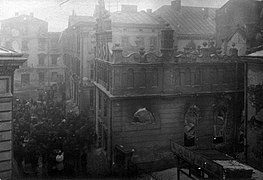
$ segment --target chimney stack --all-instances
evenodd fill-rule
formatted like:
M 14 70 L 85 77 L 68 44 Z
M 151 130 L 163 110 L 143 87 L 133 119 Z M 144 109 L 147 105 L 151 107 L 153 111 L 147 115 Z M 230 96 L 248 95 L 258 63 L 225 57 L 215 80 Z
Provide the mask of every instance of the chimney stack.
M 18 16 L 20 14 L 17 12 L 15 12 L 15 16 Z
M 30 12 L 30 16 L 33 17 L 34 17 L 34 13 L 32 12 Z
M 152 9 L 147 9 L 147 13 L 151 14 L 152 13 Z
M 171 2 L 171 4 L 172 8 L 173 8 L 177 11 L 181 11 L 181 0 L 175 0 Z

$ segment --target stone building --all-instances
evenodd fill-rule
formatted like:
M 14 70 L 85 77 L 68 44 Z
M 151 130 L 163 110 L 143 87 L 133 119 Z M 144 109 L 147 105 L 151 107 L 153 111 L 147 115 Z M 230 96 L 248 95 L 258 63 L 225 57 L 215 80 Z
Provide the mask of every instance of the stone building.
M 13 139 L 12 134 L 12 122 L 13 124 L 12 115 L 13 94 L 14 88 L 14 73 L 15 69 L 19 68 L 22 64 L 26 62 L 26 58 L 22 57 L 24 55 L 15 51 L 0 47 L 0 179 L 6 180 L 10 180 L 14 178 L 12 178 L 12 171 L 13 165 L 12 167 L 13 160 L 12 162 L 13 157 L 12 148 Z
M 183 6 L 181 4 L 181 0 L 175 0 L 171 2 L 171 5 L 165 5 L 153 12 L 153 15 L 162 19 L 167 23 L 169 23 L 174 31 L 174 47 L 179 51 L 183 51 L 189 49 L 197 49 L 198 46 L 202 46 L 202 42 L 215 38 L 215 16 L 216 8 L 199 7 Z
M 78 16 L 73 13 L 73 15 L 69 17 L 69 24 L 68 28 L 63 31 L 60 41 L 60 45 L 62 46 L 62 55 L 63 61 L 67 69 L 66 72 L 66 94 L 67 98 L 73 100 L 74 104 L 78 106 L 79 110 L 91 118 L 94 118 L 94 89 L 92 81 L 93 79 L 93 69 L 91 61 L 94 59 L 95 35 L 95 18 L 87 16 Z
M 74 12 L 69 18 L 69 26 L 62 34 L 61 41 L 61 45 L 63 48 L 63 60 L 68 70 L 66 71 L 67 95 L 68 98 L 72 99 L 82 112 L 86 112 L 91 115 L 94 115 L 95 103 L 94 85 L 90 83 L 94 81 L 94 51 L 96 46 L 103 50 L 99 53 L 104 53 L 105 50 L 112 47 L 115 42 L 122 45 L 125 54 L 128 54 L 134 51 L 138 51 L 141 47 L 152 51 L 159 49 L 160 45 L 160 30 L 163 25 L 157 18 L 143 11 L 139 12 L 137 10 L 137 6 L 129 5 L 122 5 L 122 8 L 120 12 L 113 12 L 109 14 L 112 21 L 112 42 L 101 48 L 102 44 L 96 44 L 96 40 L 95 31 L 96 27 L 95 23 L 98 16 L 98 8 L 96 8 L 93 17 L 85 16 L 77 16 Z M 81 96 L 80 92 L 84 93 Z M 81 88 L 81 82 L 83 86 Z M 85 98 L 79 98 L 80 96 Z
M 183 143 L 188 146 L 225 148 L 233 152 L 237 138 L 235 129 L 239 128 L 242 108 L 243 86 L 243 65 L 236 60 L 236 50 L 232 49 L 234 56 L 224 58 L 217 53 L 212 42 L 209 47 L 205 42 L 204 47 L 192 52 L 180 53 L 173 50 L 173 30 L 168 27 L 161 31 L 161 56 L 151 52 L 146 52 L 142 49 L 127 56 L 123 55 L 123 50 L 119 44 L 115 44 L 112 49 L 107 45 L 113 43 L 113 30 L 110 17 L 105 15 L 105 9 L 101 2 L 97 26 L 97 44 L 95 64 L 95 68 L 96 128 L 98 146 L 102 147 L 111 166 L 120 163 L 125 166 L 129 162 L 140 164 L 164 160 L 170 154 L 170 140 Z M 124 154 L 128 153 L 130 160 L 116 154 L 116 149 L 120 149 Z
M 20 69 L 16 70 L 14 77 L 15 91 L 16 95 L 28 98 L 31 97 L 35 98 L 37 94 L 36 88 L 43 88 L 50 85 L 63 81 L 64 75 L 64 70 L 62 61 L 58 59 L 60 54 L 60 50 L 58 45 L 58 41 L 60 34 L 55 32 L 49 33 L 48 30 L 48 23 L 44 21 L 34 17 L 32 13 L 29 15 L 20 15 L 16 14 L 16 16 L 2 21 L 1 30 L 1 45 L 15 50 L 18 52 L 22 52 L 27 59 L 28 57 L 28 61 L 23 64 Z
M 245 55 L 247 49 L 257 46 L 261 45 L 263 42 L 262 34 L 263 26 L 262 22 L 263 14 L 263 2 L 256 0 L 230 0 L 218 10 L 217 9 L 216 16 L 216 40 L 217 46 L 222 48 L 224 54 L 229 54 L 229 48 L 226 47 L 231 47 L 234 42 L 236 47 L 239 51 L 239 55 Z
M 243 129 L 241 129 L 244 134 L 245 140 L 244 138 L 245 158 L 246 162 L 257 169 L 263 170 L 263 163 L 262 165 L 263 158 L 262 154 L 263 150 L 262 148 L 263 142 L 263 100 L 262 102 L 263 96 L 263 51 L 261 50 L 248 55 L 243 57 L 245 64 L 245 71 L 246 83 L 245 90 L 246 94 L 245 95 L 244 118 Z

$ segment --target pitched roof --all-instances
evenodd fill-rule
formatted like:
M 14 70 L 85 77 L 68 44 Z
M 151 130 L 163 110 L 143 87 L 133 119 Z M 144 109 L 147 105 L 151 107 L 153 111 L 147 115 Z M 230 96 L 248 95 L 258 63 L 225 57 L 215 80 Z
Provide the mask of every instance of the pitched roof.
M 192 6 L 181 6 L 181 10 L 179 11 L 170 5 L 165 5 L 155 11 L 154 14 L 162 18 L 168 23 L 169 23 L 176 33 L 180 35 L 201 35 L 210 36 L 215 34 L 215 25 L 216 27 L 215 19 L 216 9 L 214 8 L 190 7 Z M 206 17 L 205 13 L 207 12 L 209 13 Z
M 114 12 L 110 14 L 110 19 L 111 19 L 113 24 L 130 24 L 147 25 L 160 25 L 160 21 L 155 17 L 149 14 L 144 11 L 139 11 L 141 12 Z
M 91 16 L 85 16 L 71 15 L 73 16 L 69 16 L 68 25 L 69 27 L 74 25 L 80 22 L 92 23 L 96 23 L 96 18 Z
M 225 39 L 226 42 L 230 41 L 235 34 L 238 33 L 242 36 L 243 36 L 244 39 L 246 39 L 246 34 L 245 30 L 241 28 L 236 28 L 238 29 L 234 30 L 230 33 L 229 34 Z

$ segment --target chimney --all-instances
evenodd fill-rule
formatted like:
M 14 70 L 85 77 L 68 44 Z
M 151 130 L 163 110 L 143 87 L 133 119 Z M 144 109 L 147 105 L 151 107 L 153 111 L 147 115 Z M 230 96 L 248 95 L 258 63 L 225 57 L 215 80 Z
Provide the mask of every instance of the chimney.
M 34 17 L 34 13 L 32 12 L 30 12 L 30 16 L 33 17 Z
M 173 7 L 176 11 L 180 11 L 181 9 L 181 0 L 175 0 L 171 2 L 171 3 L 172 9 Z
M 17 12 L 15 12 L 15 16 L 18 16 L 20 14 Z
M 137 11 L 137 5 L 122 5 L 121 8 L 121 12 L 129 12 L 136 13 Z
M 151 14 L 152 13 L 152 9 L 147 9 L 147 13 Z

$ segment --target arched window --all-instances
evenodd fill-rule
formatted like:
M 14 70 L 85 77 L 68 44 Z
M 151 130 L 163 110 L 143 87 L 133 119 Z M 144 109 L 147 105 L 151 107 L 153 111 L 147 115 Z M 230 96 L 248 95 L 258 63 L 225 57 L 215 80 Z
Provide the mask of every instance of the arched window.
M 127 77 L 127 87 L 129 88 L 133 88 L 134 86 L 134 70 L 130 68 L 129 70 L 128 68 Z
M 140 68 L 139 75 L 139 84 L 138 82 L 139 87 L 146 87 L 146 71 L 143 67 L 141 70 Z
M 201 83 L 201 72 L 200 68 L 196 68 L 195 75 L 195 85 L 200 85 Z
M 185 85 L 191 85 L 191 72 L 190 68 L 187 68 L 185 71 Z
M 153 71 L 153 76 L 152 77 L 153 79 L 152 80 L 153 84 L 152 85 L 153 87 L 157 87 L 158 85 L 158 70 L 156 67 Z
M 225 106 L 221 105 L 220 105 L 215 109 L 214 114 L 214 128 L 213 143 L 215 144 L 222 143 L 224 142 L 225 134 L 225 127 L 227 119 L 227 109 Z
M 185 117 L 184 134 L 184 145 L 187 146 L 192 146 L 196 145 L 196 136 L 195 132 L 196 130 L 196 126 L 200 117 L 200 110 L 196 105 L 192 105 L 186 110 Z

